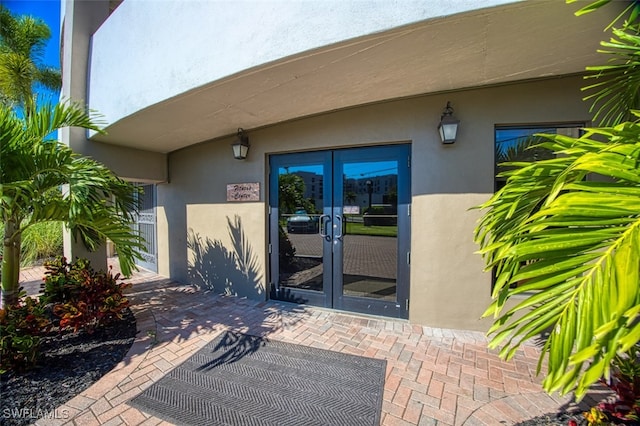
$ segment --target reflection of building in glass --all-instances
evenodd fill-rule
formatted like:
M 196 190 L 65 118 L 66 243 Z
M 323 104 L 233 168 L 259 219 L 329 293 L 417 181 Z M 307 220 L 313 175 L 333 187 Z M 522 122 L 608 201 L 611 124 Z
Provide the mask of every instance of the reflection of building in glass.
M 397 192 L 397 174 L 389 174 L 385 175 L 357 178 L 350 178 L 344 177 L 344 192 L 345 204 L 364 206 L 368 205 L 368 194 L 367 181 L 371 181 L 372 195 L 372 204 L 396 204 Z M 356 199 L 349 199 L 354 196 Z
M 323 205 L 322 201 L 323 197 L 323 175 L 311 172 L 301 171 L 297 171 L 293 173 L 303 179 L 305 191 L 303 196 L 305 199 L 309 199 L 313 201 L 315 206 L 318 211 L 322 211 Z
M 368 203 L 368 194 L 367 181 L 371 181 L 372 193 L 372 204 L 396 204 L 397 178 L 397 174 L 393 173 L 379 176 L 372 176 L 356 178 L 350 178 L 345 175 L 343 178 L 344 185 L 343 190 L 344 205 L 357 205 L 362 207 L 366 207 Z M 302 178 L 304 185 L 304 198 L 312 200 L 319 212 L 323 206 L 323 175 L 312 172 L 302 171 L 297 171 L 292 173 Z

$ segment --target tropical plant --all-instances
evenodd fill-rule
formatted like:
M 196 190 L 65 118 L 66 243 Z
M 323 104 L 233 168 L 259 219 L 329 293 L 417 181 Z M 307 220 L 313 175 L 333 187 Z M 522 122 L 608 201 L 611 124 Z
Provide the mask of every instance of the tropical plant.
M 612 128 L 587 129 L 581 138 L 558 135 L 546 135 L 547 141 L 540 145 L 559 154 L 557 158 L 528 163 L 508 163 L 515 168 L 503 173 L 508 183 L 481 207 L 487 209 L 476 230 L 476 238 L 490 268 L 495 268 L 496 280 L 493 292 L 494 301 L 485 314 L 498 317 L 489 333 L 496 333 L 490 346 L 504 345 L 500 355 L 510 358 L 522 342 L 539 334 L 549 332 L 542 355 L 548 355 L 548 373 L 543 383 L 546 390 L 568 392 L 577 384 L 576 395 L 581 396 L 590 385 L 609 372 L 609 364 L 618 352 L 628 351 L 640 338 L 640 326 L 637 321 L 640 310 L 640 289 L 638 282 L 640 261 L 640 124 L 625 123 Z M 503 313 L 507 301 L 514 295 L 530 295 Z M 586 177 L 595 175 L 600 178 L 591 180 Z
M 45 262 L 45 275 L 43 284 L 41 286 L 42 293 L 40 300 L 48 304 L 65 303 L 78 298 L 82 288 L 82 284 L 85 280 L 85 276 L 90 274 L 90 262 L 85 259 L 78 259 L 74 262 L 68 262 L 65 257 L 57 257 L 53 261 Z
M 605 126 L 620 123 L 634 118 L 629 111 L 640 109 L 640 28 L 640 2 L 632 1 L 611 23 L 606 29 L 612 29 L 613 37 L 608 41 L 601 42 L 603 49 L 598 51 L 611 57 L 606 65 L 592 66 L 586 68 L 588 72 L 585 78 L 593 82 L 582 89 L 591 93 L 584 99 L 593 101 L 591 109 L 594 114 L 594 120 Z M 592 12 L 611 2 L 611 0 L 598 0 L 585 6 L 575 13 L 579 16 Z M 578 0 L 567 0 L 569 4 Z M 619 23 L 619 28 L 612 28 Z
M 44 65 L 42 60 L 45 46 L 51 35 L 51 31 L 44 21 L 30 16 L 24 16 L 16 17 L 6 8 L 0 4 L 0 102 L 10 107 L 21 106 L 26 114 L 30 114 L 35 111 L 34 87 L 39 86 L 56 91 L 61 88 L 61 75 L 58 69 Z
M 499 165 L 500 164 L 507 162 L 534 161 L 540 159 L 546 159 L 554 157 L 551 152 L 539 146 L 542 139 L 538 137 L 526 135 L 497 144 L 496 149 L 496 159 Z
M 597 78 L 598 83 L 588 86 L 586 90 L 600 89 L 601 93 L 593 96 L 594 108 L 613 125 L 588 129 L 580 138 L 558 135 L 539 135 L 544 141 L 533 146 L 554 152 L 558 156 L 531 162 L 517 161 L 504 164 L 500 176 L 507 179 L 506 185 L 479 208 L 487 209 L 477 226 L 475 236 L 489 269 L 493 269 L 496 277 L 492 295 L 493 302 L 484 314 L 496 318 L 489 332 L 492 336 L 490 347 L 502 347 L 500 355 L 510 359 L 524 341 L 539 335 L 545 336 L 538 369 L 546 359 L 548 372 L 543 382 L 545 391 L 565 393 L 573 390 L 580 399 L 591 385 L 603 377 L 609 379 L 615 358 L 632 350 L 640 339 L 640 136 L 639 112 L 628 109 L 634 102 L 623 102 L 623 115 L 616 100 L 635 99 L 638 95 L 640 72 L 633 59 L 640 50 L 636 37 L 622 37 L 614 30 L 619 39 L 618 50 L 610 52 L 618 62 L 614 68 L 591 66 L 589 78 Z M 637 28 L 640 4 L 634 1 L 618 20 L 627 15 L 621 31 L 630 36 Z M 583 8 L 579 13 L 589 12 L 609 2 L 600 0 Z M 513 295 L 522 297 L 510 304 Z M 630 116 L 634 122 L 620 122 Z
M 46 263 L 44 290 L 41 300 L 45 303 L 53 304 L 53 313 L 60 318 L 59 325 L 60 330 L 70 328 L 74 330 L 83 329 L 91 332 L 96 328 L 104 326 L 118 319 L 122 319 L 124 311 L 129 305 L 128 299 L 123 294 L 123 290 L 131 285 L 119 282 L 120 274 L 112 275 L 111 271 L 103 271 L 97 272 L 90 266 L 90 262 L 85 259 L 79 259 L 74 262 L 69 262 L 63 257 L 59 257 L 52 261 Z
M 40 336 L 44 335 L 51 328 L 51 323 L 48 319 L 44 303 L 34 298 L 24 297 L 12 304 L 0 308 L 0 375 L 9 370 L 20 369 L 27 369 L 34 365 L 40 353 Z
M 601 44 L 607 49 L 600 52 L 613 56 L 611 60 L 607 65 L 587 67 L 592 73 L 586 77 L 597 81 L 589 85 L 583 89 L 593 92 L 584 99 L 594 100 L 592 111 L 595 111 L 594 120 L 600 120 L 600 124 L 607 125 L 633 119 L 629 111 L 640 108 L 640 37 L 636 30 L 622 29 L 613 29 L 614 38 Z
M 22 117 L 5 105 L 0 105 L 0 222 L 4 223 L 2 274 L 3 303 L 12 304 L 18 296 L 19 270 L 23 232 L 37 223 L 48 222 L 63 222 L 69 229 L 73 237 L 82 241 L 89 250 L 94 250 L 107 238 L 112 241 L 118 250 L 121 269 L 125 275 L 129 275 L 134 267 L 134 261 L 141 246 L 140 238 L 129 227 L 137 210 L 134 194 L 135 188 L 119 178 L 103 165 L 93 160 L 74 153 L 69 147 L 49 138 L 53 131 L 70 125 L 100 131 L 94 117 L 84 112 L 83 108 L 68 103 L 54 106 L 46 105 L 35 110 L 32 114 Z
M 625 424 L 637 424 L 640 420 L 640 376 L 639 349 L 637 345 L 631 348 L 627 353 L 617 355 L 612 362 L 612 376 L 610 380 L 602 380 L 603 384 L 613 391 L 616 395 L 616 399 L 612 401 L 604 401 L 599 403 L 596 407 L 600 412 L 606 416 L 608 421 L 615 422 L 621 421 Z

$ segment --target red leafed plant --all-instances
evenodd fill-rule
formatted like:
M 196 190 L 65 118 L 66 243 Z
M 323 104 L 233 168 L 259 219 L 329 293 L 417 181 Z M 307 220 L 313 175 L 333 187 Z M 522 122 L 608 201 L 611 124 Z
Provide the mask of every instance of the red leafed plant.
M 96 327 L 107 324 L 117 319 L 122 319 L 124 311 L 129 305 L 128 299 L 123 296 L 123 290 L 131 285 L 119 281 L 120 274 L 112 275 L 111 270 L 107 272 L 97 272 L 93 270 L 87 260 L 79 259 L 75 262 L 68 263 L 65 257 L 61 257 L 46 265 L 43 300 L 54 305 L 53 311 L 60 319 L 60 328 L 84 329 L 90 332 Z
M 13 304 L 0 308 L 0 374 L 11 369 L 26 369 L 35 364 L 40 351 L 40 337 L 48 332 L 51 327 L 51 323 L 47 317 L 45 306 L 36 299 L 25 297 L 23 292 L 20 298 Z
M 638 346 L 634 346 L 627 353 L 616 356 L 611 364 L 612 372 L 610 380 L 602 380 L 602 383 L 611 389 L 615 394 L 615 399 L 611 402 L 601 402 L 589 412 L 584 414 L 590 425 L 606 424 L 625 425 L 637 425 L 640 421 L 640 352 Z
M 80 328 L 87 327 L 89 316 L 87 310 L 87 304 L 80 301 L 78 302 L 70 302 L 55 305 L 53 309 L 54 314 L 60 318 L 59 325 L 60 329 L 71 328 L 76 331 Z

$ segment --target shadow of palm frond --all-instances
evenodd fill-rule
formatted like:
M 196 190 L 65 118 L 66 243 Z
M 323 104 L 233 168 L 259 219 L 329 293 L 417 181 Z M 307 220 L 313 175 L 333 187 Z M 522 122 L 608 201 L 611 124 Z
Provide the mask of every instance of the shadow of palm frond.
M 222 336 L 217 344 L 211 349 L 210 353 L 216 355 L 214 359 L 198 367 L 196 371 L 207 371 L 221 365 L 230 364 L 258 351 L 261 347 L 265 345 L 265 340 L 262 338 L 234 331 L 226 331 Z
M 242 274 L 248 284 L 253 283 L 254 287 L 258 294 L 262 294 L 264 290 L 262 283 L 262 275 L 260 272 L 260 267 L 257 256 L 248 241 L 242 228 L 241 219 L 238 215 L 234 215 L 233 223 L 228 216 L 227 221 L 229 229 L 229 233 L 235 253 L 237 262 L 238 269 Z
M 233 221 L 227 216 L 227 220 L 232 247 L 227 249 L 221 240 L 213 240 L 208 237 L 204 238 L 190 228 L 187 234 L 187 247 L 191 252 L 187 272 L 190 282 L 199 288 L 227 295 L 254 298 L 264 292 L 263 277 L 257 255 L 246 238 L 242 225 L 240 217 L 236 215 Z

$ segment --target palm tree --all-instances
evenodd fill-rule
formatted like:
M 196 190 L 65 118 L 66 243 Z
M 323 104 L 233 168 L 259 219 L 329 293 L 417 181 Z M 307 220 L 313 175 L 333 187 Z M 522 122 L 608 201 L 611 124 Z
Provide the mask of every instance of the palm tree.
M 30 115 L 19 117 L 14 110 L 5 105 L 0 105 L 0 222 L 4 224 L 4 235 L 2 267 L 2 283 L 3 303 L 7 305 L 17 301 L 22 232 L 35 224 L 50 221 L 62 222 L 69 228 L 74 238 L 80 238 L 88 249 L 93 250 L 106 238 L 110 239 L 118 249 L 120 265 L 125 275 L 131 274 L 141 244 L 139 238 L 129 227 L 136 210 L 133 186 L 120 179 L 103 165 L 91 159 L 76 154 L 65 145 L 49 138 L 52 132 L 63 127 L 72 126 L 101 131 L 93 117 L 85 113 L 82 107 L 75 105 L 46 106 L 35 109 Z
M 630 110 L 638 96 L 640 41 L 637 34 L 640 4 L 634 1 L 626 11 L 629 17 L 621 29 L 613 30 L 615 40 L 603 43 L 612 59 L 606 66 L 588 68 L 593 72 L 587 78 L 597 80 L 585 90 L 595 90 L 593 108 L 612 127 L 588 128 L 580 138 L 558 135 L 538 135 L 544 140 L 537 146 L 559 154 L 556 158 L 527 162 L 506 163 L 500 176 L 507 178 L 506 185 L 479 208 L 487 209 L 476 228 L 475 239 L 479 243 L 488 268 L 494 270 L 496 278 L 492 296 L 494 300 L 484 315 L 495 316 L 490 347 L 502 346 L 501 355 L 507 359 L 513 356 L 521 343 L 535 336 L 546 335 L 539 366 L 547 359 L 548 373 L 543 382 L 546 391 L 566 393 L 575 389 L 576 397 L 581 398 L 592 383 L 609 375 L 612 362 L 617 355 L 630 352 L 640 339 L 640 135 L 639 112 Z M 591 12 L 607 2 L 598 1 L 583 8 L 579 13 Z M 507 302 L 515 295 L 526 295 L 509 308 Z M 634 122 L 622 122 L 630 117 Z
M 42 64 L 42 59 L 46 43 L 51 36 L 50 29 L 43 20 L 28 16 L 14 17 L 8 9 L 0 5 L 0 102 L 13 107 L 18 106 L 24 109 L 25 114 L 31 114 L 35 109 L 34 86 L 39 85 L 51 90 L 58 91 L 61 86 L 61 74 L 59 70 Z

